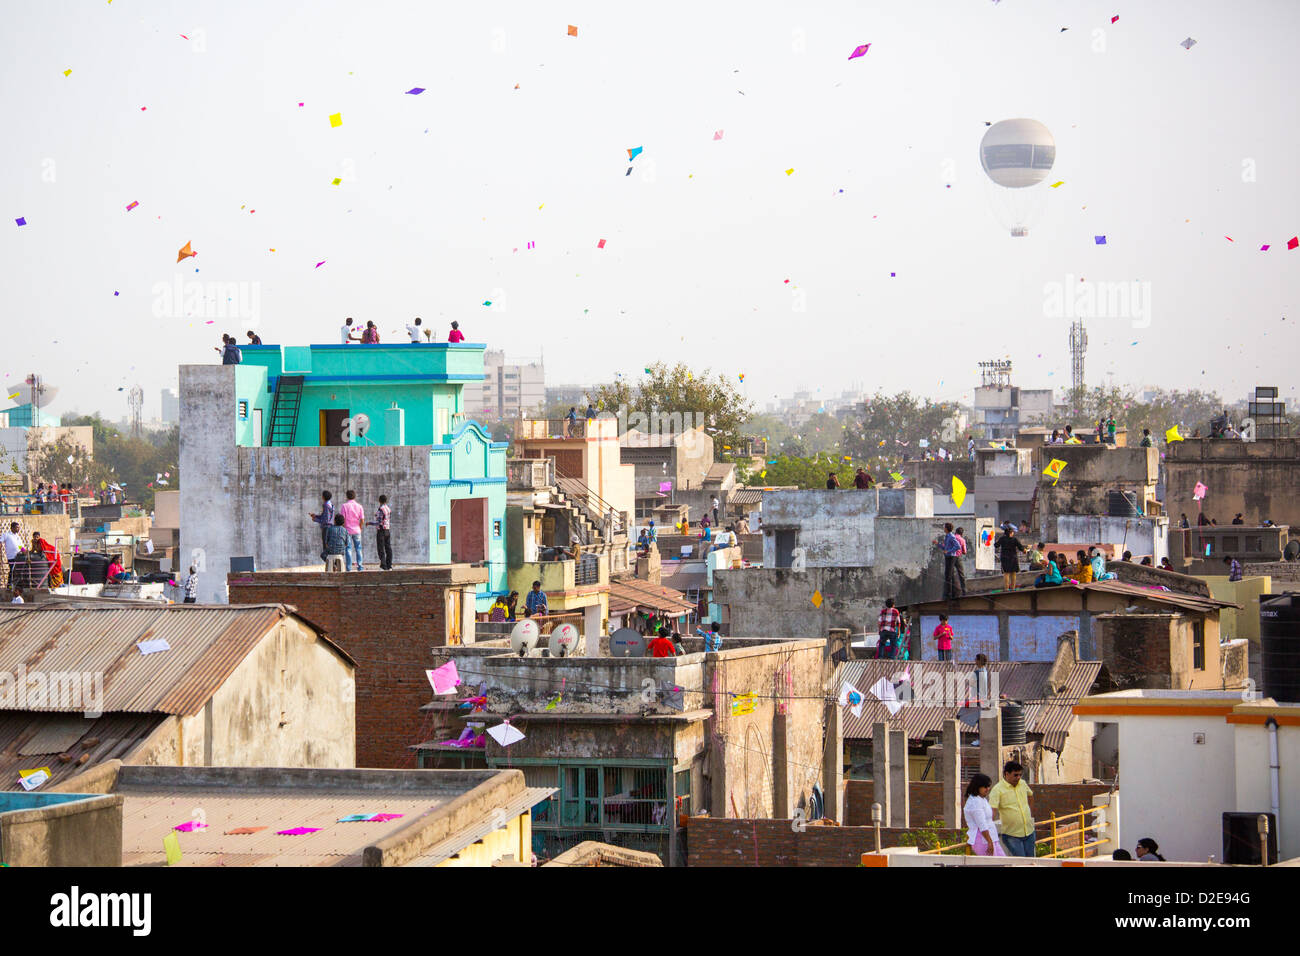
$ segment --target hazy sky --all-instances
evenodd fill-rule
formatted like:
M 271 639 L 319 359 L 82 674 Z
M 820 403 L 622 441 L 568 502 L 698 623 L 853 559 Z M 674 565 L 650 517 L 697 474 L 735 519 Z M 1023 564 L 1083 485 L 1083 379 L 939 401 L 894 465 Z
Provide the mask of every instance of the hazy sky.
M 343 316 L 375 320 L 388 342 L 417 314 L 444 339 L 448 321 L 515 358 L 544 354 L 549 384 L 606 380 L 662 358 L 739 374 L 756 405 L 804 386 L 833 394 L 852 386 L 969 399 L 980 359 L 1012 357 L 1022 387 L 1068 386 L 1067 319 L 1047 316 L 1045 284 L 1142 281 L 1150 292 L 1150 327 L 1117 317 L 1089 321 L 1088 381 L 1218 389 L 1234 399 L 1258 382 L 1290 387 L 1298 344 L 1300 252 L 1285 249 L 1300 227 L 1295 65 L 1300 6 L 1292 2 L 1037 3 L 1027 0 L 882 3 L 683 3 L 85 2 L 9 3 L 1 43 L 0 255 L 4 270 L 4 383 L 36 370 L 63 390 L 56 407 L 126 414 L 125 387 L 142 384 L 149 418 L 180 364 L 214 362 L 221 332 L 256 328 L 267 342 L 334 342 Z M 1035 117 L 1054 132 L 1058 153 L 1041 217 L 1026 238 L 1012 238 L 995 218 L 977 152 L 987 120 Z M 258 316 L 224 319 L 168 294 L 175 283 L 246 283 Z M 186 241 L 199 256 L 174 262 Z

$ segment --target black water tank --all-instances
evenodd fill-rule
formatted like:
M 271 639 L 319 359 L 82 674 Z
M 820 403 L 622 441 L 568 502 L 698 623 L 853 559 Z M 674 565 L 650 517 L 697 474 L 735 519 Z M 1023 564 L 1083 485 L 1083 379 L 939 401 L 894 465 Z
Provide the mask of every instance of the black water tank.
M 1295 593 L 1260 599 L 1260 628 L 1262 693 L 1280 702 L 1300 703 L 1300 604 Z
M 1002 706 L 1002 741 L 1005 746 L 1022 745 L 1027 742 L 1024 708 L 1019 704 L 1015 703 L 1007 703 Z
M 85 552 L 73 556 L 71 569 L 81 573 L 85 584 L 102 584 L 106 582 L 107 569 L 111 560 L 108 554 Z
M 1258 831 L 1258 812 L 1222 812 L 1222 845 L 1223 851 L 1222 864 L 1261 866 L 1261 843 Z M 1262 813 L 1269 819 L 1269 830 L 1267 836 L 1268 865 L 1276 864 L 1278 860 L 1276 819 L 1272 813 Z
M 1136 517 L 1139 513 L 1136 493 L 1127 491 L 1109 491 L 1108 496 L 1108 515 L 1115 517 Z

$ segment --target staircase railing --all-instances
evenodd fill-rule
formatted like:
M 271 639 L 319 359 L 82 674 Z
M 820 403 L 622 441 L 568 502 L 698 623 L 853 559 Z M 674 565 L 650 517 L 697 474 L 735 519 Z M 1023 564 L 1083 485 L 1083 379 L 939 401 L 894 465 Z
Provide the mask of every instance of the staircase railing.
M 602 535 L 608 538 L 614 535 L 627 532 L 627 513 L 617 509 L 601 497 L 580 478 L 565 474 L 557 465 L 556 472 L 557 487 L 567 496 L 571 496 L 579 507 L 586 512 L 588 517 L 601 531 Z

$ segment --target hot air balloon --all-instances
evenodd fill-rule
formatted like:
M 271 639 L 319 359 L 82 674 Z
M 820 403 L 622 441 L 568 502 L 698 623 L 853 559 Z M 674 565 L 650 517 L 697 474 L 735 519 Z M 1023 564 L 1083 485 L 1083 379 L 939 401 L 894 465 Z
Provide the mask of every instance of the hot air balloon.
M 990 203 L 999 219 L 1010 230 L 1013 237 L 1027 236 L 1030 222 L 1037 219 L 1046 201 L 1046 188 L 1042 184 L 1053 167 L 1056 151 L 1054 140 L 1049 130 L 1036 120 L 1022 118 L 999 121 L 987 130 L 980 144 L 981 164 L 988 178 Z

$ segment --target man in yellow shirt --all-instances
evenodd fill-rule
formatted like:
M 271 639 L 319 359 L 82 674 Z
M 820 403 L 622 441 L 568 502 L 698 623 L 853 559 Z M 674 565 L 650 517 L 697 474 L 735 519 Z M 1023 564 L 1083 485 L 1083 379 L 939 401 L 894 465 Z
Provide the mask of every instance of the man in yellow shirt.
M 1031 803 L 1032 791 L 1028 784 L 1022 781 L 1023 766 L 1015 761 L 1008 761 L 1004 766 L 1002 779 L 991 789 L 987 798 L 992 809 L 997 815 L 999 833 L 1008 854 L 1012 856 L 1035 857 L 1035 835 Z

